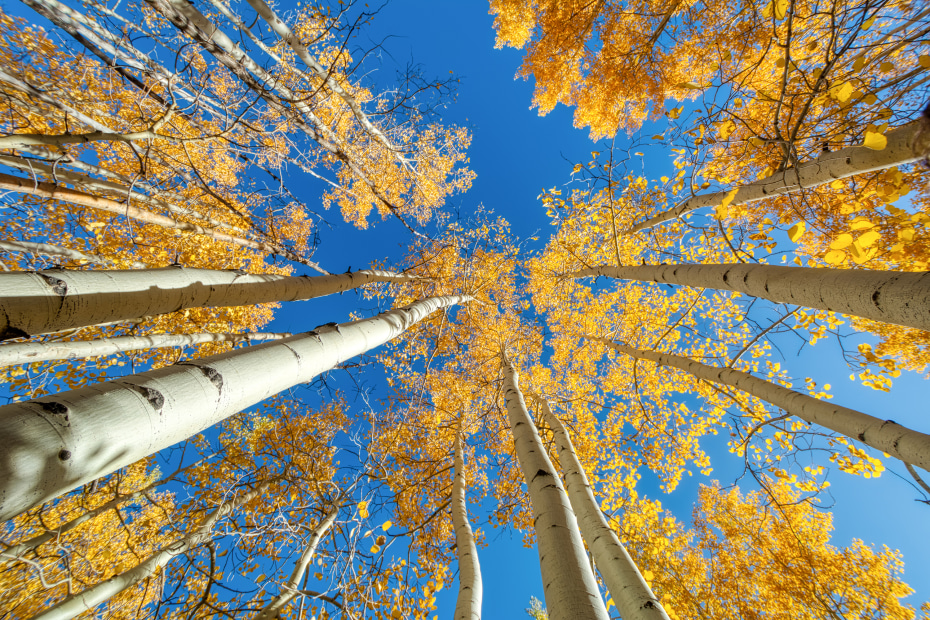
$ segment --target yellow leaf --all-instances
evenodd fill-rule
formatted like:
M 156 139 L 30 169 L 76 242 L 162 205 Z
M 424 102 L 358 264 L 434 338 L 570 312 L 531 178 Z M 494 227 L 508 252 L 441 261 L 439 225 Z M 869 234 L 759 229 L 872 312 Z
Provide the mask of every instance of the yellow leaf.
M 774 6 L 774 15 L 777 20 L 783 20 L 786 16 L 789 5 L 789 0 L 774 0 L 773 4 Z
M 897 233 L 898 238 L 903 241 L 911 241 L 914 239 L 915 231 L 913 228 L 902 228 Z
M 841 102 L 845 102 L 849 100 L 855 90 L 852 84 L 848 82 L 835 85 L 829 91 L 831 96 L 835 99 Z
M 895 67 L 893 63 L 888 61 L 884 62 L 880 65 L 880 71 L 884 73 L 886 73 L 890 72 L 895 69 L 893 68 Z
M 833 250 L 841 250 L 847 247 L 853 243 L 853 236 L 847 233 L 842 233 L 831 243 L 829 247 Z
M 804 233 L 806 229 L 806 223 L 802 221 L 797 223 L 788 230 L 788 234 L 791 241 L 796 243 Z
M 679 118 L 682 112 L 683 112 L 684 106 L 679 107 L 674 109 L 669 110 L 666 114 L 670 119 L 675 119 Z
M 676 85 L 677 88 L 680 88 L 692 90 L 698 90 L 702 88 L 697 82 L 691 81 L 686 81 L 688 82 L 683 82 Z
M 392 523 L 389 519 L 382 524 L 382 529 L 385 531 L 389 530 L 392 525 Z
M 370 548 L 370 552 L 374 554 L 374 553 L 378 553 L 380 551 L 380 547 L 378 545 L 374 545 Z
M 650 581 L 654 578 L 654 574 L 651 571 L 647 570 L 643 571 L 642 575 L 645 580 Z
M 875 20 L 874 16 L 864 22 L 861 27 L 862 30 L 867 30 L 871 27 Z
M 667 176 L 666 176 L 659 177 L 663 184 L 668 183 L 669 179 Z
M 725 140 L 735 131 L 736 127 L 736 123 L 732 120 L 728 120 L 720 124 L 719 129 L 719 134 L 721 139 Z
M 861 235 L 858 239 L 857 242 L 861 247 L 866 248 L 872 246 L 875 242 L 881 238 L 881 234 L 878 231 L 871 230 Z
M 368 517 L 368 509 L 367 511 L 368 501 L 361 501 L 358 505 L 359 516 L 364 519 Z
M 651 137 L 654 140 L 664 140 L 664 135 L 658 134 Z
M 921 55 L 918 60 L 921 67 L 925 68 L 930 69 L 930 55 Z
M 875 150 L 883 150 L 887 144 L 887 138 L 878 132 L 866 131 L 863 146 Z
M 846 257 L 846 253 L 841 250 L 836 249 L 834 250 L 828 251 L 824 257 L 825 262 L 832 265 L 838 265 L 842 263 Z
M 867 219 L 863 218 L 856 218 L 850 225 L 851 230 L 863 230 L 871 228 L 875 225 Z

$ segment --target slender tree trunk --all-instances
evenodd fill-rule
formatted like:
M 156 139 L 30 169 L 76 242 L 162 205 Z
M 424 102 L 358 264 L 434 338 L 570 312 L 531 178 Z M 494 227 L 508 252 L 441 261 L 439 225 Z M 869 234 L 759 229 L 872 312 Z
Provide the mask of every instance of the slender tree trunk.
M 104 265 L 113 265 L 113 261 L 104 257 L 46 243 L 7 240 L 0 242 L 0 248 L 6 251 L 65 258 L 72 260 L 89 262 Z M 132 267 L 143 269 L 148 266 L 144 263 L 132 260 Z
M 457 431 L 454 442 L 454 474 L 452 494 L 452 518 L 455 535 L 459 572 L 459 590 L 454 615 L 454 620 L 480 620 L 483 594 L 483 588 L 478 555 L 473 532 L 468 519 L 466 499 L 463 450 L 461 443 L 461 433 Z
M 609 266 L 587 268 L 574 273 L 574 277 L 601 276 L 732 291 L 770 300 L 777 303 L 787 303 L 930 331 L 930 272 L 910 272 L 792 267 L 755 264 L 672 264 L 656 266 L 613 267 Z
M 523 396 L 519 389 L 517 372 L 505 356 L 503 362 L 503 388 L 518 461 L 525 477 L 533 509 L 545 599 L 550 620 L 577 620 L 588 619 L 607 620 L 608 616 L 578 530 L 577 522 L 559 478 L 547 454 L 532 420 L 527 411 Z
M 469 300 L 466 296 L 433 297 L 368 319 L 337 325 L 330 324 L 304 334 L 154 370 L 50 396 L 0 407 L 0 520 L 6 520 L 59 495 L 182 441 L 278 392 L 309 381 L 342 362 L 389 341 L 436 310 Z
M 763 179 L 724 191 L 695 195 L 673 208 L 658 214 L 633 226 L 628 232 L 635 233 L 676 218 L 688 212 L 704 207 L 719 206 L 734 188 L 738 190 L 729 204 L 735 206 L 818 186 L 835 180 L 919 161 L 927 156 L 926 143 L 919 147 L 916 139 L 929 122 L 922 118 L 886 133 L 887 145 L 883 150 L 876 150 L 863 146 L 850 146 L 831 153 L 825 153 L 816 159 L 777 173 Z
M 0 339 L 35 335 L 142 316 L 151 316 L 199 307 L 228 307 L 309 299 L 350 290 L 369 283 L 407 281 L 408 277 L 378 270 L 323 276 L 287 276 L 177 267 L 159 269 L 91 271 L 47 270 L 39 272 L 12 272 L 0 274 Z
M 334 524 L 339 512 L 339 506 L 333 508 L 313 530 L 310 538 L 288 580 L 282 587 L 278 596 L 273 599 L 255 616 L 255 620 L 272 620 L 278 616 L 301 589 L 301 581 L 318 548 L 319 544 Z
M 31 620 L 69 620 L 103 603 L 124 590 L 152 576 L 177 556 L 185 553 L 212 538 L 212 530 L 218 521 L 243 504 L 257 497 L 268 485 L 262 485 L 258 489 L 244 494 L 232 501 L 226 502 L 207 515 L 200 525 L 185 536 L 152 555 L 136 566 L 97 585 L 76 594 L 72 594 L 53 607 L 34 616 Z
M 603 580 L 623 620 L 669 620 L 668 616 L 616 534 L 606 520 L 595 498 L 582 466 L 578 459 L 568 433 L 544 399 L 540 399 L 543 417 L 553 430 L 565 479 L 565 485 L 571 505 L 578 519 L 582 536 L 591 552 Z
M 44 361 L 78 359 L 110 355 L 139 350 L 191 346 L 199 344 L 223 342 L 237 343 L 267 340 L 277 340 L 294 335 L 290 333 L 207 333 L 190 334 L 157 334 L 141 336 L 126 336 L 80 341 L 30 343 L 15 343 L 0 345 L 0 367 Z
M 57 538 L 102 514 L 112 509 L 117 509 L 122 504 L 141 498 L 154 488 L 170 482 L 183 472 L 189 471 L 213 457 L 209 456 L 190 465 L 177 470 L 169 476 L 156 480 L 136 491 L 123 495 L 118 494 L 118 489 L 115 497 L 94 509 L 89 510 L 58 526 L 5 549 L 2 553 L 7 558 L 17 558 L 51 540 Z
M 896 423 L 892 420 L 882 420 L 864 413 L 809 396 L 756 377 L 745 372 L 706 365 L 686 357 L 652 351 L 644 351 L 598 338 L 616 351 L 641 359 L 680 369 L 706 381 L 731 386 L 783 409 L 787 413 L 809 423 L 819 425 L 850 438 L 855 439 L 875 449 L 930 471 L 930 435 L 912 430 Z
M 188 222 L 179 221 L 163 215 L 143 210 L 128 203 L 123 203 L 107 198 L 96 196 L 51 183 L 0 173 L 0 189 L 18 192 L 48 199 L 58 200 L 113 213 L 148 224 L 195 234 L 201 234 L 217 241 L 261 251 L 278 254 L 287 258 L 321 270 L 316 264 L 307 261 L 279 246 L 236 236 Z

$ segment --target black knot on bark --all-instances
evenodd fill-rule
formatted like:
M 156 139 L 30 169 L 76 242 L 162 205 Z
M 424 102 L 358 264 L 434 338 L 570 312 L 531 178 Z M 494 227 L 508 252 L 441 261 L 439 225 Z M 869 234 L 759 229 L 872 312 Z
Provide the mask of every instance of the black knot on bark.
M 70 459 L 71 457 L 71 452 L 67 450 L 63 449 L 58 453 L 58 458 L 62 461 L 66 461 Z
M 68 287 L 66 282 L 58 278 L 44 274 L 39 274 L 42 276 L 46 283 L 52 290 L 56 294 L 63 297 L 68 293 Z
M 60 415 L 67 415 L 68 411 L 67 406 L 57 402 L 41 402 L 37 403 L 45 412 Z

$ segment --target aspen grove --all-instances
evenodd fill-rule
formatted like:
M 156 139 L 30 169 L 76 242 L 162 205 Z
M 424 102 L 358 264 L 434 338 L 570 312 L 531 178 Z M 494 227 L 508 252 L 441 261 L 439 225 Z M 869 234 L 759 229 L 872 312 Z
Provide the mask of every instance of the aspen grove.
M 487 11 L 472 3 L 499 47 L 520 50 L 517 78 L 532 80 L 532 105 L 543 117 L 567 105 L 592 151 L 518 205 L 470 198 L 485 169 L 539 156 L 473 124 L 455 124 L 456 95 L 468 82 L 411 64 L 389 71 L 391 40 L 371 34 L 394 4 L 249 0 L 24 0 L 0 9 L 0 337 L 0 618 L 457 618 L 498 617 L 509 585 L 487 573 L 531 574 L 543 603 L 523 597 L 528 615 L 556 620 L 930 618 L 930 591 L 904 574 L 920 552 L 833 533 L 835 524 L 858 524 L 830 486 L 838 480 L 866 504 L 878 477 L 900 481 L 882 526 L 923 539 L 923 529 L 893 506 L 930 510 L 930 420 L 899 384 L 926 386 L 930 360 L 930 8 L 905 0 L 695 0 L 490 0 Z M 499 552 L 496 530 L 513 533 L 537 554 L 524 562 Z M 526 209 L 545 215 L 549 231 L 528 234 Z M 824 383 L 835 370 L 852 373 L 847 387 Z M 372 252 L 347 240 L 374 237 L 382 244 Z M 482 92 L 481 114 L 497 104 Z M 461 35 L 470 55 L 481 42 Z

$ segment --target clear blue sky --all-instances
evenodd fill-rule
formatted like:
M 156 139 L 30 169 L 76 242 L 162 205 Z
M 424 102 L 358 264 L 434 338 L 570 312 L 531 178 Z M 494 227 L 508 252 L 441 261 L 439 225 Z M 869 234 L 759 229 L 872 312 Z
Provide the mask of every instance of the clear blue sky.
M 486 2 L 395 0 L 385 6 L 373 24 L 358 40 L 359 48 L 384 41 L 380 73 L 371 77 L 389 84 L 395 70 L 410 62 L 421 64 L 426 76 L 446 77 L 451 72 L 461 78 L 457 101 L 443 112 L 444 121 L 468 126 L 474 132 L 469 164 L 478 176 L 470 192 L 452 200 L 450 206 L 466 214 L 480 203 L 509 219 L 517 236 L 528 237 L 541 231 L 539 247 L 544 243 L 550 226 L 537 198 L 541 189 L 567 183 L 573 163 L 589 161 L 593 146 L 585 131 L 572 128 L 572 112 L 562 106 L 543 118 L 530 109 L 533 83 L 514 79 L 522 55 L 518 50 L 494 50 L 494 33 Z M 925 535 L 930 506 L 918 504 L 910 485 L 886 471 L 879 480 L 867 480 L 836 472 L 831 475 L 835 527 L 834 545 L 845 546 L 854 538 L 903 550 L 907 582 L 918 591 L 907 600 L 916 607 L 930 598 L 930 536 Z M 832 383 L 837 401 L 921 430 L 929 429 L 926 412 L 927 383 L 918 376 L 897 378 L 893 394 L 886 394 L 852 384 L 833 343 L 822 341 L 802 358 L 790 358 L 786 364 L 795 379 L 813 375 L 820 384 Z M 490 618 L 521 616 L 531 596 L 543 598 L 536 550 L 523 548 L 518 534 L 489 531 L 489 547 L 479 550 L 485 582 L 485 615 Z M 410 237 L 399 224 L 386 221 L 365 231 L 347 231 L 341 226 L 338 235 L 323 234 L 318 260 L 333 271 L 362 267 L 370 260 L 398 256 Z M 323 322 L 344 320 L 358 300 L 347 294 L 338 300 L 309 302 L 305 306 L 327 314 L 311 321 L 296 303 L 281 310 L 275 329 L 302 330 Z M 673 495 L 660 497 L 680 520 L 688 521 L 698 485 L 710 480 L 697 476 L 687 479 Z M 727 453 L 722 441 L 718 446 L 708 443 L 717 477 L 727 485 L 741 472 L 742 462 Z M 672 156 L 656 148 L 648 151 L 650 177 L 668 173 Z M 440 618 L 451 616 L 457 583 L 438 597 Z M 659 498 L 657 487 L 646 480 L 644 491 Z M 790 357 L 797 346 L 793 342 L 785 350 Z M 902 467 L 887 465 L 906 476 Z

